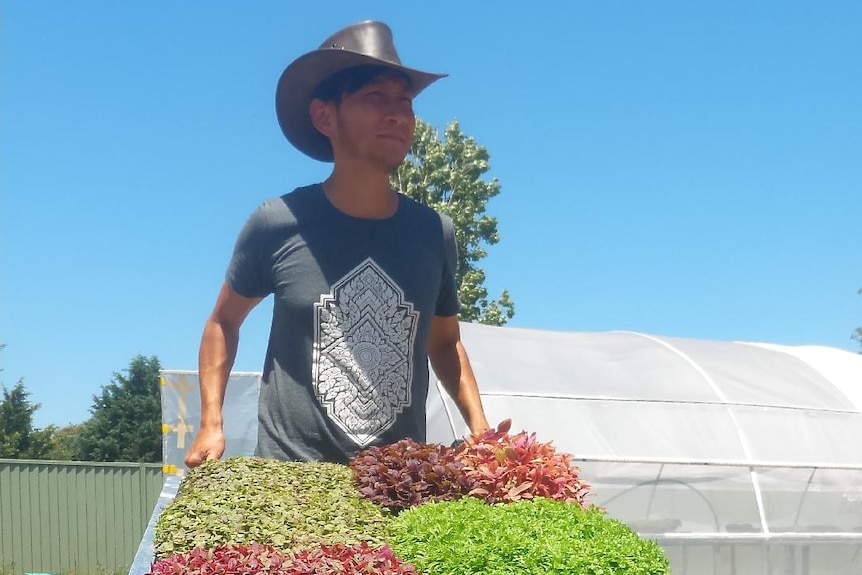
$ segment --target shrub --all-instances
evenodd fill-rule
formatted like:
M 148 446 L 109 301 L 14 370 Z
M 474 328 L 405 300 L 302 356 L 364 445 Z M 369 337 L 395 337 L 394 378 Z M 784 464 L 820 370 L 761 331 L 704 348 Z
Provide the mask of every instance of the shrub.
M 356 454 L 348 464 L 353 471 L 353 481 L 362 495 L 375 503 L 395 512 L 430 501 L 439 501 L 456 499 L 466 494 L 471 488 L 471 483 L 461 471 L 461 464 L 455 461 L 453 449 L 440 444 L 418 443 L 408 438 L 389 445 L 368 448 Z
M 667 558 L 655 542 L 643 540 L 623 524 L 607 517 L 597 507 L 583 508 L 578 505 L 542 498 L 518 501 L 504 505 L 488 505 L 477 499 L 467 497 L 456 501 L 430 503 L 404 511 L 393 520 L 393 535 L 391 546 L 397 555 L 414 564 L 419 572 L 437 575 L 523 575 L 588 574 L 669 575 Z
M 462 465 L 462 471 L 473 486 L 469 494 L 491 503 L 503 502 L 507 503 L 535 497 L 543 497 L 566 502 L 575 502 L 583 505 L 590 487 L 579 479 L 579 470 L 571 464 L 571 455 L 557 452 L 551 443 L 538 442 L 535 435 L 522 432 L 513 436 L 508 433 L 512 421 L 507 419 L 500 423 L 497 429 L 490 429 L 481 435 L 468 437 L 456 450 L 455 458 Z
M 157 524 L 154 543 L 157 558 L 198 548 L 215 548 L 222 545 L 260 543 L 282 550 L 300 549 L 318 544 L 352 544 L 364 541 L 381 545 L 387 538 L 391 513 L 362 498 L 351 483 L 351 471 L 347 466 L 329 463 L 299 463 L 249 457 L 238 457 L 220 461 L 209 461 L 190 471 L 184 479 L 177 496 L 163 511 Z

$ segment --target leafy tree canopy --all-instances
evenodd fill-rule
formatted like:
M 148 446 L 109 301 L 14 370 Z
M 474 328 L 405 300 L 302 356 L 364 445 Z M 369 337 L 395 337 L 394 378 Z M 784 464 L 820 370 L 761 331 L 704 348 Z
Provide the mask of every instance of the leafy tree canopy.
M 125 374 L 115 372 L 111 383 L 103 387 L 101 395 L 96 395 L 91 410 L 92 415 L 75 438 L 71 439 L 72 454 L 75 459 L 101 461 L 162 462 L 161 409 L 159 383 L 160 361 L 154 356 L 149 358 L 139 355 L 132 360 Z
M 393 175 L 392 184 L 394 188 L 409 197 L 451 217 L 454 223 L 459 258 L 456 273 L 461 304 L 460 320 L 501 326 L 514 316 L 514 304 L 507 291 L 503 290 L 498 299 L 489 299 L 488 291 L 484 286 L 485 274 L 477 263 L 487 256 L 486 247 L 499 242 L 496 218 L 486 215 L 486 203 L 499 193 L 501 188 L 497 178 L 487 179 L 483 178 L 489 170 L 489 152 L 472 138 L 464 134 L 455 120 L 449 123 L 441 139 L 437 130 L 418 118 L 413 144 L 406 159 Z
M 11 390 L 2 385 L 2 399 L 0 399 L 0 458 L 23 458 L 30 452 L 31 437 L 33 433 L 32 423 L 33 415 L 40 405 L 30 401 L 30 392 L 26 390 L 22 380 L 17 383 Z
M 56 426 L 49 426 L 44 429 L 33 429 L 33 416 L 41 405 L 30 400 L 31 392 L 25 388 L 23 377 L 9 390 L 0 382 L 1 399 L 0 397 L 0 458 L 19 459 L 44 459 L 51 452 L 53 444 L 53 437 L 56 430 Z M 0 351 L 6 346 L 0 344 Z

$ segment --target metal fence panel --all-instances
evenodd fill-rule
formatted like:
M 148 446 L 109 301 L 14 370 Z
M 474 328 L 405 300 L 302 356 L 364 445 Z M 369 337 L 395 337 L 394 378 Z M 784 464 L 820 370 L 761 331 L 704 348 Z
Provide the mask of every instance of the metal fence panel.
M 100 570 L 122 570 L 131 564 L 162 487 L 162 466 L 158 464 L 30 461 L 26 460 L 0 460 L 0 568 L 12 568 L 13 572 L 94 573 Z

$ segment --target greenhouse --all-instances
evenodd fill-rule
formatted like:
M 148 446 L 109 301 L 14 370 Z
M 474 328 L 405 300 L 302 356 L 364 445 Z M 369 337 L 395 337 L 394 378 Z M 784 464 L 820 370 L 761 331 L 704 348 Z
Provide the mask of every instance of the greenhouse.
M 487 415 L 492 424 L 511 417 L 513 431 L 527 430 L 575 457 L 583 479 L 591 485 L 591 501 L 645 537 L 656 540 L 668 554 L 674 575 L 773 574 L 862 574 L 862 355 L 832 348 L 682 339 L 627 332 L 558 332 L 462 324 L 462 336 L 478 380 Z M 200 421 L 196 372 L 164 371 L 162 389 L 166 474 L 165 488 L 131 572 L 144 574 L 152 557 L 152 530 L 160 509 L 170 501 L 183 473 L 183 456 Z M 234 373 L 230 379 L 225 406 L 226 456 L 252 454 L 256 436 L 256 408 L 259 373 Z M 450 444 L 467 431 L 453 404 L 437 384 L 428 394 L 428 441 Z

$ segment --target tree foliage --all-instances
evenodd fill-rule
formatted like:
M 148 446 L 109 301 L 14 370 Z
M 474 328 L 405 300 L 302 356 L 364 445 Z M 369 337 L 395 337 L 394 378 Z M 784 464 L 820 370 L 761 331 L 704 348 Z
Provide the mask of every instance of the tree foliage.
M 461 304 L 460 320 L 501 326 L 514 316 L 514 304 L 505 289 L 497 300 L 489 299 L 487 290 L 484 286 L 485 274 L 477 263 L 487 256 L 486 247 L 498 243 L 497 219 L 486 214 L 486 203 L 500 192 L 500 185 L 496 177 L 489 180 L 483 178 L 489 169 L 489 154 L 486 148 L 478 145 L 474 139 L 464 134 L 455 119 L 447 125 L 441 139 L 437 130 L 426 123 L 418 119 L 411 151 L 393 175 L 392 184 L 396 190 L 451 217 L 454 223 L 459 260 L 456 272 Z
M 39 404 L 35 404 L 29 400 L 30 393 L 24 386 L 23 381 L 19 380 L 17 384 L 10 390 L 2 385 L 2 400 L 0 400 L 0 458 L 23 458 L 29 451 L 32 432 L 32 421 L 34 412 L 39 408 Z
M 103 387 L 101 395 L 94 396 L 90 419 L 86 421 L 77 436 L 71 440 L 73 458 L 92 461 L 162 462 L 161 429 L 161 411 L 159 381 L 160 361 L 154 356 L 149 358 L 139 355 L 132 360 L 125 374 L 115 372 L 111 383 Z
M 41 459 L 46 459 L 62 461 L 77 460 L 83 459 L 76 450 L 77 440 L 81 432 L 84 428 L 84 424 L 72 424 L 59 428 L 55 426 L 50 426 L 52 433 L 50 444 Z
M 112 383 L 104 387 L 100 396 L 95 396 L 90 418 L 86 423 L 70 425 L 60 428 L 55 425 L 39 428 L 33 428 L 33 415 L 42 406 L 30 400 L 31 393 L 26 388 L 22 378 L 10 390 L 0 383 L 0 458 L 21 459 L 160 462 L 162 458 L 161 445 L 161 412 L 159 382 L 160 365 L 157 358 L 138 356 L 132 360 L 126 375 L 115 373 Z
M 0 401 L 0 458 L 15 459 L 33 459 L 70 460 L 69 452 L 58 433 L 62 431 L 52 424 L 44 428 L 33 428 L 33 416 L 41 405 L 30 401 L 30 393 L 24 385 L 22 379 L 10 390 L 1 385 L 3 397 Z
M 42 429 L 33 428 L 33 416 L 41 405 L 30 400 L 31 392 L 25 388 L 23 377 L 9 390 L 1 382 L 2 397 L 0 401 L 0 458 L 19 459 L 43 459 L 48 457 L 53 449 L 56 427 L 52 425 Z M 0 344 L 0 351 L 6 346 Z

